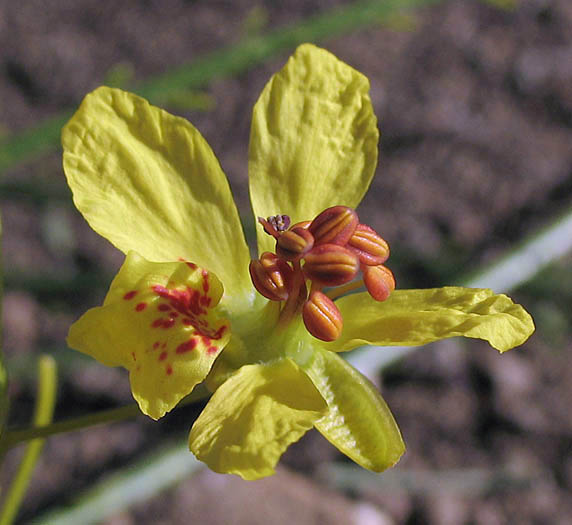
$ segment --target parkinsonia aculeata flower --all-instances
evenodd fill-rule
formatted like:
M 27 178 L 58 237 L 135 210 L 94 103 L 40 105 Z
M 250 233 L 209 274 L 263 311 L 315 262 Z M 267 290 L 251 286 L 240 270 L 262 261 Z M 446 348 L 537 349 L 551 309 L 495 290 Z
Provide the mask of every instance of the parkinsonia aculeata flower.
M 364 345 L 417 345 L 452 336 L 482 338 L 502 352 L 524 342 L 534 329 L 530 316 L 510 299 L 486 289 L 450 288 L 396 291 L 392 273 L 384 266 L 390 247 L 376 231 L 360 221 L 355 210 L 371 182 L 377 163 L 378 132 L 365 77 L 323 49 L 303 44 L 266 86 L 254 108 L 249 149 L 250 198 L 257 225 L 259 259 L 251 261 L 229 185 L 209 145 L 192 125 L 125 91 L 103 87 L 88 95 L 63 132 L 64 168 L 77 207 L 92 227 L 127 255 L 101 307 L 89 310 L 70 328 L 69 345 L 107 365 L 127 368 L 134 398 L 144 413 L 157 420 L 202 382 L 214 393 L 190 431 L 189 445 L 194 454 L 215 470 L 254 479 L 270 475 L 284 449 L 314 426 L 344 454 L 363 466 L 378 472 L 396 463 L 404 450 L 400 432 L 385 402 L 371 383 L 337 354 Z M 363 284 L 365 292 L 348 293 Z

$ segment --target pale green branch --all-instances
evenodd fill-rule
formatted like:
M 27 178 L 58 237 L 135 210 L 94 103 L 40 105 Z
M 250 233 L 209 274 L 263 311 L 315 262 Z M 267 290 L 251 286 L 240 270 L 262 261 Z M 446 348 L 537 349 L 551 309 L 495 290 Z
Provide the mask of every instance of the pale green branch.
M 3 507 L 0 513 L 0 525 L 9 525 L 13 523 L 28 486 L 36 464 L 40 456 L 45 440 L 41 439 L 35 439 L 28 444 L 21 463 L 8 491 Z M 56 400 L 57 382 L 57 370 L 55 362 L 50 356 L 44 355 L 39 359 L 38 390 L 34 420 L 34 425 L 40 426 L 49 424 L 52 419 Z

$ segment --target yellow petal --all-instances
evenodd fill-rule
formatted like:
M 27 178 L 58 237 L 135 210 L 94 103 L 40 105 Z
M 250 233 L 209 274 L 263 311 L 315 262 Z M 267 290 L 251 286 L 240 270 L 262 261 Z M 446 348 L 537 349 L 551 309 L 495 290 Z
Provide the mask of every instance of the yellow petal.
M 215 472 L 237 474 L 248 481 L 274 474 L 274 467 L 289 444 L 298 440 L 323 415 L 326 404 L 308 377 L 291 360 L 286 359 L 267 364 L 259 364 L 243 366 L 218 388 L 193 426 L 189 438 L 189 445 L 192 452 Z
M 335 205 L 357 206 L 368 188 L 377 164 L 377 146 L 379 134 L 369 95 L 369 82 L 367 78 L 328 52 L 309 44 L 299 47 L 281 71 L 274 75 L 264 89 L 254 109 L 250 140 L 249 159 L 250 192 L 254 215 L 265 217 L 278 214 L 288 214 L 294 222 L 312 219 L 325 208 Z M 258 227 L 259 252 L 270 250 L 274 241 Z
M 419 345 L 446 338 L 456 336 L 484 339 L 501 352 L 523 344 L 534 331 L 533 320 L 523 307 L 514 303 L 507 295 L 495 294 L 490 290 L 456 287 L 444 287 L 435 289 L 395 290 L 385 302 L 376 302 L 365 293 L 351 295 L 340 299 L 336 302 L 344 319 L 344 326 L 341 338 L 324 346 L 330 350 L 339 351 L 349 350 L 366 344 L 386 346 L 396 345 L 409 346 Z
M 225 293 L 232 295 L 251 288 L 248 273 L 249 255 L 236 208 L 226 179 L 214 154 L 200 133 L 188 122 L 149 104 L 146 100 L 121 90 L 101 87 L 85 97 L 79 109 L 63 130 L 64 168 L 77 207 L 94 230 L 106 238 L 125 253 L 133 249 L 149 260 L 158 261 L 190 260 L 214 273 L 225 283 Z
M 214 307 L 219 303 L 223 290 L 222 285 L 215 275 L 191 264 L 182 262 L 166 263 L 150 262 L 130 251 L 107 295 L 103 306 L 91 309 L 72 325 L 68 338 L 68 346 L 91 356 L 108 366 L 122 366 L 129 370 L 132 392 L 142 411 L 156 420 L 170 410 L 200 382 L 205 378 L 217 356 L 230 338 L 230 324 L 218 315 Z
M 334 445 L 342 452 L 363 467 L 378 472 L 382 471 L 394 465 L 406 450 L 399 430 L 387 405 L 371 382 L 336 354 L 319 348 L 312 363 L 304 369 L 328 404 L 328 413 L 315 423 L 316 428 Z

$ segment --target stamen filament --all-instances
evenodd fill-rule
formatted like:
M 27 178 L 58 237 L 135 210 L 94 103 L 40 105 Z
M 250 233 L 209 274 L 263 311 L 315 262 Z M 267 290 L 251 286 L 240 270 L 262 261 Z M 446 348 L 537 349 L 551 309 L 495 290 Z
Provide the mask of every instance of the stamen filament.
M 288 298 L 280 314 L 278 322 L 278 327 L 284 327 L 288 325 L 290 321 L 301 307 L 303 303 L 300 297 L 304 284 L 304 275 L 301 269 L 301 266 L 299 262 L 293 262 L 294 276 L 292 287 Z
M 344 285 L 331 289 L 323 293 L 331 299 L 334 300 L 343 295 L 357 289 L 364 287 L 364 283 L 363 279 L 358 279 L 360 280 L 353 281 Z

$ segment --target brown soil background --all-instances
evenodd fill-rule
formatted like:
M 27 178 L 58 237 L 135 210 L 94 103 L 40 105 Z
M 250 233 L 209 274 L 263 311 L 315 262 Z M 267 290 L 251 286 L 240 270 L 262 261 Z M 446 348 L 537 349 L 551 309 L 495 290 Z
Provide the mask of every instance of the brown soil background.
M 482 2 L 456 1 L 413 12 L 410 16 L 319 43 L 371 78 L 372 98 L 382 134 L 379 171 L 359 211 L 392 245 L 392 265 L 401 286 L 435 287 L 489 262 L 570 206 L 572 195 L 572 3 L 568 0 L 524 0 L 513 10 L 502 10 Z M 417 472 L 414 484 L 389 476 L 385 487 L 331 487 L 320 475 L 324 463 L 344 459 L 315 432 L 287 451 L 277 477 L 253 483 L 204 471 L 179 486 L 106 522 L 112 524 L 245 523 L 563 524 L 572 522 L 572 364 L 570 258 L 560 261 L 512 295 L 534 314 L 539 330 L 526 345 L 501 357 L 483 343 L 452 340 L 424 348 L 383 373 L 383 392 L 402 429 L 409 450 L 393 473 Z M 294 0 L 287 2 L 148 0 L 60 0 L 53 2 L 0 0 L 0 133 L 6 135 L 26 129 L 61 110 L 76 107 L 84 95 L 125 63 L 135 83 L 200 57 L 204 53 L 240 41 L 256 11 L 267 17 L 263 31 L 301 20 L 344 2 Z M 55 196 L 49 200 L 30 194 L 0 193 L 3 220 L 6 287 L 4 306 L 4 348 L 13 377 L 10 387 L 12 424 L 26 424 L 33 410 L 34 358 L 42 351 L 53 352 L 63 363 L 56 419 L 130 402 L 127 375 L 70 355 L 64 344 L 66 330 L 79 313 L 100 302 L 122 256 L 90 230 L 75 210 L 64 186 L 58 153 L 3 173 L 3 180 L 51 189 Z M 184 440 L 194 410 L 184 408 L 157 424 L 141 419 L 49 439 L 20 516 L 23 524 L 52 506 L 69 504 L 83 489 L 174 438 Z M 170 100 L 162 105 L 189 118 L 209 141 L 229 177 L 243 217 L 249 217 L 247 187 L 247 148 L 251 109 L 266 80 L 285 62 L 288 52 L 235 77 L 214 81 L 204 90 L 216 105 L 208 111 L 189 110 Z M 0 480 L 6 482 L 19 456 L 10 454 Z M 471 483 L 473 469 L 486 472 L 488 481 Z M 448 475 L 466 469 L 466 477 L 452 483 Z M 71 290 L 60 283 L 68 278 L 77 284 Z

